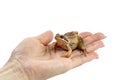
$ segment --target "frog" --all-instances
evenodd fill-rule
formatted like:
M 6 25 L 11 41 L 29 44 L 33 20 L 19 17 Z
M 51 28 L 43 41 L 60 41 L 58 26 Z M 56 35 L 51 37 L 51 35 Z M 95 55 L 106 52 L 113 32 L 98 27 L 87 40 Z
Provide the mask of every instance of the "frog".
M 87 51 L 84 40 L 83 39 L 79 34 L 78 36 L 78 31 L 70 31 L 72 32 L 67 32 L 67 33 L 60 35 L 62 34 L 57 33 L 55 36 L 56 41 L 55 46 L 61 47 L 63 49 L 68 51 L 62 56 L 65 57 L 70 57 L 72 55 L 72 51 L 76 49 L 78 49 L 83 52 L 83 55 L 86 56 L 87 55 Z

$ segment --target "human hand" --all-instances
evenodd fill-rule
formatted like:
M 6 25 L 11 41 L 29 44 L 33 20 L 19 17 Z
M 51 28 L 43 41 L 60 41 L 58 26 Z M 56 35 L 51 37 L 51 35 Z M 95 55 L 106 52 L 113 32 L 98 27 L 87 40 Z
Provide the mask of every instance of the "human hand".
M 49 43 L 53 40 L 53 33 L 50 31 L 48 31 L 38 36 L 33 37 L 24 39 L 14 50 L 10 59 L 10 61 L 15 60 L 16 60 L 21 64 L 23 69 L 25 70 L 26 74 L 30 80 L 44 80 L 59 74 L 61 74 L 68 71 L 69 70 L 74 68 L 80 66 L 80 65 L 92 60 L 98 58 L 98 56 L 96 52 L 93 52 L 96 50 L 104 46 L 103 42 L 101 40 L 105 38 L 105 37 L 102 33 L 98 33 L 94 34 L 87 32 L 80 33 L 80 34 L 83 38 L 85 42 L 87 49 L 88 53 L 87 56 L 81 55 L 82 53 L 78 50 L 74 50 L 70 58 L 61 57 L 62 54 L 66 52 L 62 49 L 58 49 L 54 52 L 53 46 L 55 45 Z

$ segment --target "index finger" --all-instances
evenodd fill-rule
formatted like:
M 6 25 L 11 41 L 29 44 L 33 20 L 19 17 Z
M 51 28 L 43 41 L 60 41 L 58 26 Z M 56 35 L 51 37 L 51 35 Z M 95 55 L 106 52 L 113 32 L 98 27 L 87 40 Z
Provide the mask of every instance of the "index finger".
M 92 33 L 90 32 L 83 32 L 79 34 L 82 38 L 84 38 L 92 35 Z

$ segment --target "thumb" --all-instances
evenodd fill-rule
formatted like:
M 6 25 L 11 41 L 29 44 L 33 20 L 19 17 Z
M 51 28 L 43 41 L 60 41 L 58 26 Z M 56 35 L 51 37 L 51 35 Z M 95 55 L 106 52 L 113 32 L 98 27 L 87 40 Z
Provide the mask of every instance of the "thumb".
M 51 31 L 47 31 L 43 33 L 40 35 L 35 37 L 41 42 L 39 43 L 42 43 L 43 45 L 47 45 L 52 41 L 53 37 L 53 32 Z

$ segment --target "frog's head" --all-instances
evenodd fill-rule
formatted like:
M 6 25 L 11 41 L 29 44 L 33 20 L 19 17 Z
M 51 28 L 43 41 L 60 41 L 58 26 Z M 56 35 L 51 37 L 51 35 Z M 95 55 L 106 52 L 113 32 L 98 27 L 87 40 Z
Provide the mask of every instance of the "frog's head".
M 63 40 L 68 41 L 64 35 L 56 34 L 55 39 L 57 40 L 60 39 L 58 40 Z
M 62 36 L 64 35 L 57 34 L 56 34 L 55 38 L 56 40 L 64 37 Z

